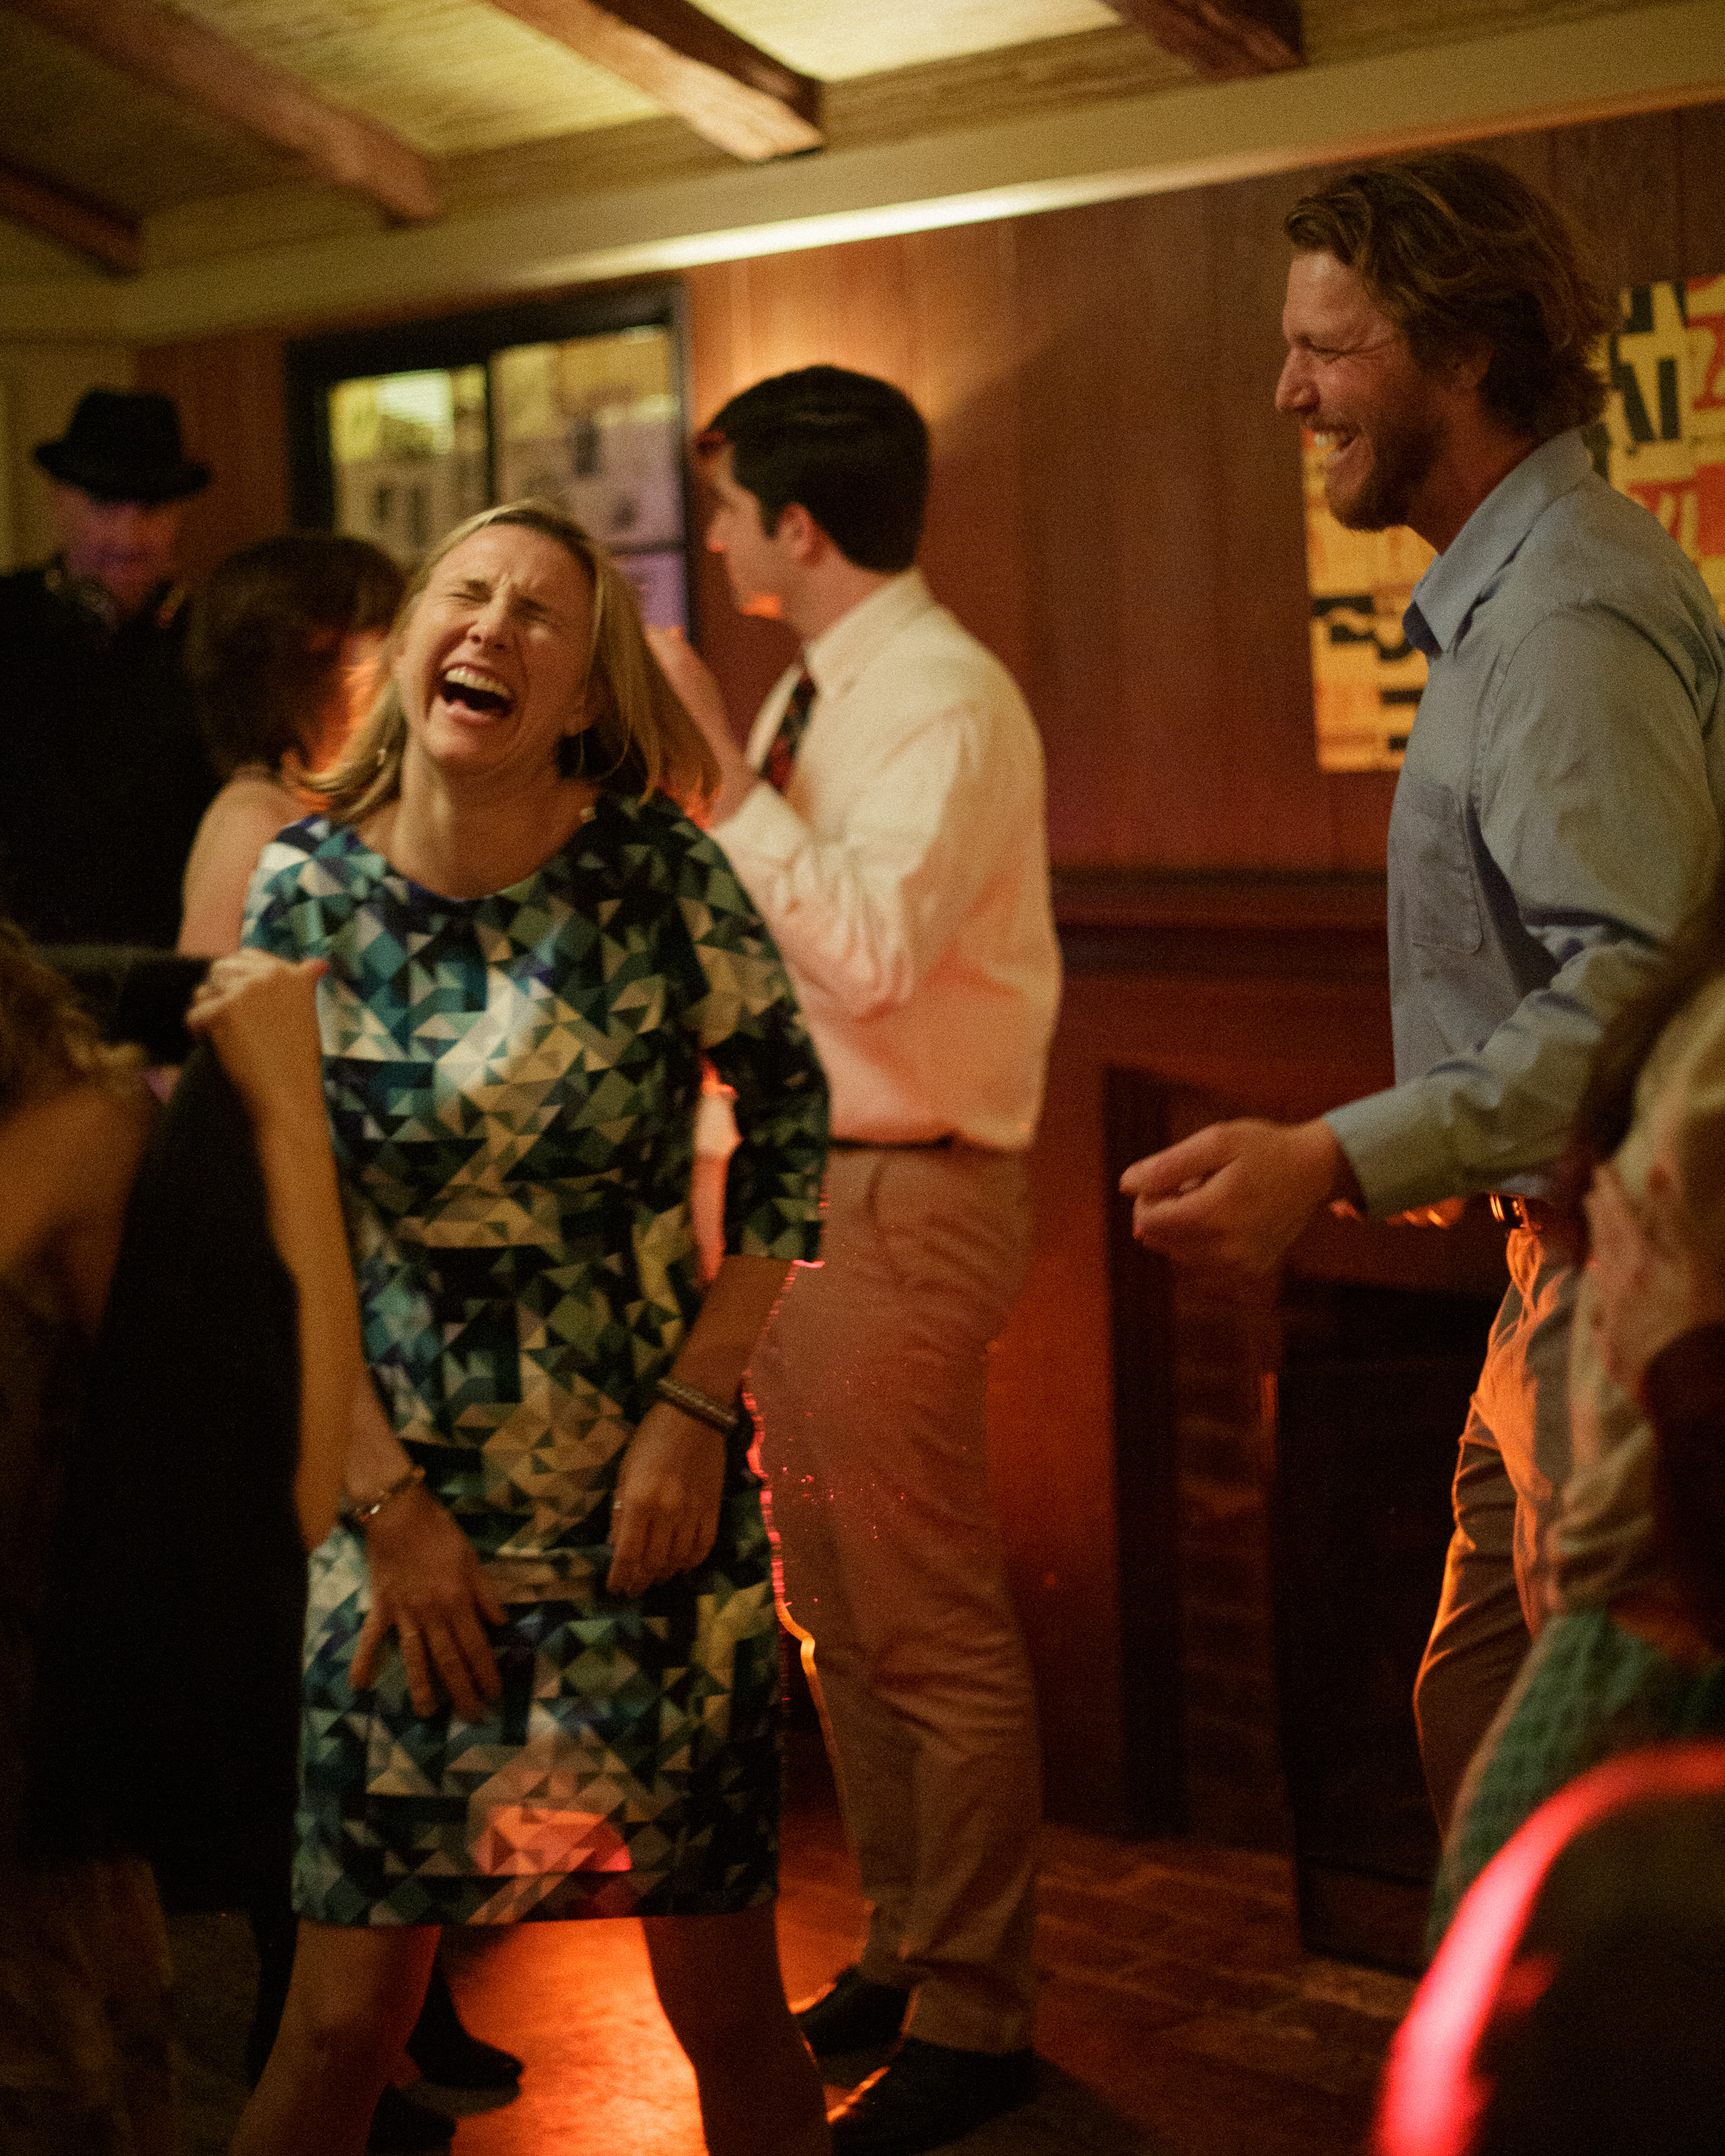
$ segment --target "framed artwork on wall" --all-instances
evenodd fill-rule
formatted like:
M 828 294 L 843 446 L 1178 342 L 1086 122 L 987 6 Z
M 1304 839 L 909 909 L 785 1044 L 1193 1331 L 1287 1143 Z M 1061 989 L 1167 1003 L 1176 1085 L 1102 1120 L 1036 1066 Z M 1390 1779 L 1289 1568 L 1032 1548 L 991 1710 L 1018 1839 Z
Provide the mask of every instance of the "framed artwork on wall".
M 1620 294 L 1621 327 L 1609 342 L 1610 393 L 1605 414 L 1586 436 L 1600 474 L 1650 510 L 1696 562 L 1722 612 L 1725 614 L 1725 275 L 1628 288 Z M 1426 674 L 1425 661 L 1405 639 L 1401 616 L 1433 550 L 1406 528 L 1376 534 L 1346 531 L 1331 516 L 1324 502 L 1321 457 L 1309 435 L 1302 435 L 1317 757 L 1321 768 L 1338 772 L 1399 768 Z
M 687 346 L 681 286 L 660 282 L 299 341 L 286 349 L 293 509 L 299 524 L 354 534 L 378 543 L 411 571 L 427 548 L 463 518 L 496 503 L 534 495 L 555 500 L 607 548 L 636 586 L 648 622 L 693 629 L 687 468 Z

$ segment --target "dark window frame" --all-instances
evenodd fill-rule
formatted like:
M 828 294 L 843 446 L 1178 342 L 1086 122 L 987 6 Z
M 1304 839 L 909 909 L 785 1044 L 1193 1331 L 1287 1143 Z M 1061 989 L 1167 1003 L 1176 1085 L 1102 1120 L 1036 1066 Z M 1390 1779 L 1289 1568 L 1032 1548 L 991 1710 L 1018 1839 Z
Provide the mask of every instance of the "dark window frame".
M 310 530 L 335 529 L 336 486 L 328 418 L 328 392 L 342 380 L 376 375 L 483 366 L 500 349 L 655 326 L 672 334 L 674 384 L 684 437 L 688 436 L 691 404 L 687 294 L 680 280 L 659 280 L 597 288 L 293 340 L 285 351 L 291 511 L 297 527 Z M 681 465 L 684 599 L 692 636 L 697 632 L 696 505 L 687 459 Z M 486 491 L 496 500 L 496 448 L 493 425 L 487 423 Z

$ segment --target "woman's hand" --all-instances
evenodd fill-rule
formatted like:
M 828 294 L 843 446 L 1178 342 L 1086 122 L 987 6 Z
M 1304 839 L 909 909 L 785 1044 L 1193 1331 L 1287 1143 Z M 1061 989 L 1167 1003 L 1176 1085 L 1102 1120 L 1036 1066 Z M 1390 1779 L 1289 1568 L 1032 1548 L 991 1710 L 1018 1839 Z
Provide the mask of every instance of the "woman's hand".
M 610 1592 L 632 1597 L 703 1561 L 716 1539 L 724 1476 L 724 1439 L 718 1431 L 662 1401 L 642 1420 L 624 1450 L 612 1507 L 613 1561 L 605 1583 Z
M 387 1504 L 364 1528 L 372 1585 L 372 1606 L 357 1640 L 351 1669 L 352 1687 L 363 1690 L 373 1682 L 386 1635 L 392 1627 L 398 1634 L 414 1710 L 429 1717 L 438 1706 L 437 1679 L 464 1720 L 477 1720 L 502 1689 L 497 1665 L 482 1620 L 502 1623 L 506 1612 L 469 1540 L 447 1511 L 422 1489 L 414 1489 Z
M 210 1041 L 255 1125 L 273 1110 L 314 1104 L 322 1119 L 321 1044 L 316 1006 L 316 987 L 328 966 L 321 958 L 292 962 L 260 951 L 246 950 L 216 959 L 195 992 L 186 1018 L 187 1030 Z

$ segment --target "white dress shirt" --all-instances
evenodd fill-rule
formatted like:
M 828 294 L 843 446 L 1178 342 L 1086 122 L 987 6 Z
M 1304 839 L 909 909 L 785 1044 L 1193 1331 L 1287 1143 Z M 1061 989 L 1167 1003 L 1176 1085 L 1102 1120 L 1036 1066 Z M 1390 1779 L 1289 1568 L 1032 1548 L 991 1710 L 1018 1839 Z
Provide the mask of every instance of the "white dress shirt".
M 833 1136 L 883 1144 L 949 1137 L 1007 1151 L 1027 1147 L 1036 1125 L 1059 992 L 1060 962 L 1050 905 L 1041 744 L 1028 709 L 1006 667 L 934 601 L 919 571 L 897 575 L 809 643 L 803 657 L 818 692 L 786 795 L 762 783 L 713 832 L 780 946 L 830 1082 Z M 749 761 L 759 769 L 799 674 L 792 668 L 766 699 L 749 743 Z

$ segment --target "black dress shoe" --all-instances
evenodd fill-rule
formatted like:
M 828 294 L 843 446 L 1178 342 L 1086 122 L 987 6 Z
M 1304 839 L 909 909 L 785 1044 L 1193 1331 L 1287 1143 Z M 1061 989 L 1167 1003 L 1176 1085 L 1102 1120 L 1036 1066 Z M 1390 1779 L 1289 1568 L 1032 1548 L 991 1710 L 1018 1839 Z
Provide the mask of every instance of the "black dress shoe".
M 855 1964 L 843 1970 L 825 1993 L 793 2017 L 814 2057 L 819 2059 L 840 2053 L 876 2048 L 894 2042 L 898 2037 L 910 2003 L 911 1993 L 901 1988 L 877 1984 L 862 1977 Z
M 913 2037 L 903 2040 L 888 2066 L 832 2118 L 831 2126 L 833 2156 L 915 2156 L 953 2143 L 990 2119 L 1030 2101 L 1036 2090 L 1036 2058 L 1032 2049 L 995 2054 L 932 2044 Z
M 450 2148 L 455 2128 L 453 2121 L 443 2114 L 417 2103 L 392 2084 L 386 2086 L 374 2111 L 366 2145 L 373 2156 L 415 2156 L 423 2151 L 430 2156 Z
M 507 2089 L 518 2081 L 524 2069 L 521 2059 L 472 2034 L 461 2023 L 446 1977 L 435 1961 L 424 2002 L 405 2049 L 426 2081 L 449 2089 L 483 2091 Z

